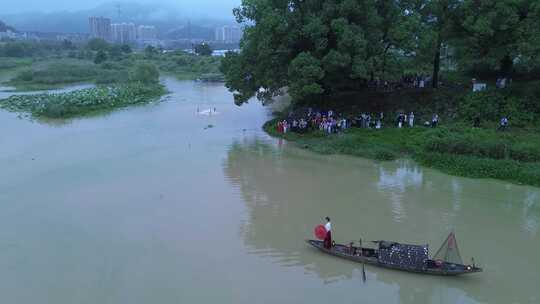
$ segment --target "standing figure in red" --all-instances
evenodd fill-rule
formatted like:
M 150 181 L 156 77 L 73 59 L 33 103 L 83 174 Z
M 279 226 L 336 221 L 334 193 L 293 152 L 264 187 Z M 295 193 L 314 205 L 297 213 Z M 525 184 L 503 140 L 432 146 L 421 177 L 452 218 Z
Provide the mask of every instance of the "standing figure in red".
M 324 248 L 329 249 L 332 247 L 332 243 L 331 228 L 331 222 L 329 217 L 327 217 L 325 218 L 327 222 L 325 225 L 326 232 L 326 236 L 324 240 Z

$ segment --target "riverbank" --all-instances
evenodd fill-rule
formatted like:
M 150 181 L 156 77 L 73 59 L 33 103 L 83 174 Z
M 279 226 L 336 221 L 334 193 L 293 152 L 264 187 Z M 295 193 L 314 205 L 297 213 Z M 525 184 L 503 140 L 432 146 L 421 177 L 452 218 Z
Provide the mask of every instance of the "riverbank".
M 518 129 L 502 132 L 491 129 L 471 128 L 460 124 L 436 128 L 417 127 L 400 129 L 392 127 L 384 128 L 380 130 L 353 128 L 341 133 L 329 135 L 319 131 L 302 134 L 290 132 L 286 134 L 277 133 L 277 118 L 267 122 L 263 127 L 268 134 L 295 142 L 300 146 L 313 152 L 325 154 L 344 154 L 379 160 L 393 160 L 399 158 L 411 158 L 423 165 L 437 169 L 449 174 L 477 178 L 491 178 L 509 181 L 514 183 L 540 186 L 540 137 L 536 129 Z

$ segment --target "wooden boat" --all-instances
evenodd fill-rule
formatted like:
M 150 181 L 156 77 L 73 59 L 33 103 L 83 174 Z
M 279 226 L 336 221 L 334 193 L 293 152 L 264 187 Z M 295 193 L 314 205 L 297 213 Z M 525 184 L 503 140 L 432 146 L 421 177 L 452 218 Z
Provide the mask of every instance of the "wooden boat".
M 455 236 L 452 232 L 431 260 L 428 256 L 428 245 L 415 245 L 384 241 L 375 241 L 374 243 L 378 244 L 378 248 L 357 247 L 352 244 L 348 245 L 334 244 L 330 249 L 324 248 L 323 241 L 315 240 L 306 240 L 307 243 L 320 250 L 325 253 L 356 262 L 392 269 L 425 274 L 448 276 L 452 276 L 473 273 L 482 272 L 482 269 L 473 265 L 464 265 L 461 259 L 455 240 Z

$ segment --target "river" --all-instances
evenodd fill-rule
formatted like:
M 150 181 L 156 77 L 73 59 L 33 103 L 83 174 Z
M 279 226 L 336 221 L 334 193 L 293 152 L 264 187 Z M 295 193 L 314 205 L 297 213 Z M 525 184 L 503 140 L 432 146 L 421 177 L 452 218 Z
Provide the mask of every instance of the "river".
M 539 303 L 540 237 L 540 189 L 491 180 L 471 179 L 449 176 L 405 160 L 381 162 L 343 156 L 316 155 L 287 142 L 271 138 L 260 129 L 271 113 L 255 101 L 241 107 L 234 106 L 231 95 L 222 85 L 178 81 L 165 77 L 164 82 L 172 93 L 163 102 L 123 109 L 101 116 L 65 121 L 33 121 L 0 109 L 0 303 L 15 303 L 318 303 Z M 433 254 L 450 231 L 455 231 L 463 258 L 468 262 L 472 256 L 485 272 L 468 276 L 448 278 L 412 274 L 366 266 L 367 281 L 362 280 L 361 265 L 327 256 L 307 246 L 303 240 L 312 237 L 312 228 L 328 215 L 333 219 L 334 237 L 339 241 L 387 239 L 429 245 Z

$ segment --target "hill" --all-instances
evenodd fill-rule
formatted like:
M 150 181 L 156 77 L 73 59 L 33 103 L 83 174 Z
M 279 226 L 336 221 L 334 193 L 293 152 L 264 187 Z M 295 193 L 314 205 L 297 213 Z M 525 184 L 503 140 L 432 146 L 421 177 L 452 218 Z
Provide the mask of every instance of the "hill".
M 0 32 L 6 32 L 8 30 L 15 32 L 16 30 L 12 27 L 7 25 L 2 21 L 0 19 Z

